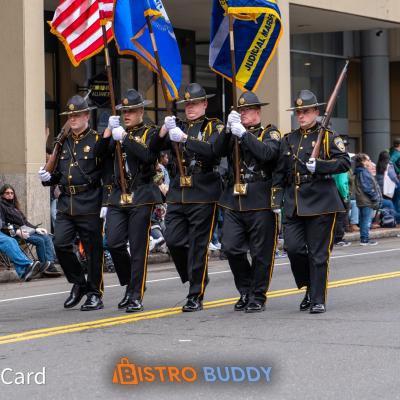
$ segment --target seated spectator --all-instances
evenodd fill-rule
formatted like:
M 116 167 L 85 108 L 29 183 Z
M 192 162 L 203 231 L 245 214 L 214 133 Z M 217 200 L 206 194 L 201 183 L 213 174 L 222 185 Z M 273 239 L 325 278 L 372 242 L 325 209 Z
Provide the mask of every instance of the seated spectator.
M 0 187 L 0 205 L 3 215 L 5 224 L 12 224 L 17 236 L 25 241 L 34 245 L 40 262 L 44 264 L 43 273 L 44 275 L 53 276 L 60 276 L 61 274 L 54 265 L 55 253 L 52 240 L 44 228 L 40 228 L 30 223 L 20 209 L 20 206 L 14 189 L 11 185 L 7 184 Z
M 6 255 L 11 261 L 14 265 L 16 273 L 20 279 L 26 281 L 30 281 L 34 277 L 43 271 L 45 266 L 38 261 L 33 261 L 29 259 L 21 249 L 15 239 L 0 231 L 0 252 Z M 3 215 L 0 207 L 0 228 L 5 230 Z
M 369 231 L 373 212 L 381 207 L 382 197 L 378 184 L 370 171 L 373 170 L 370 158 L 367 154 L 360 153 L 355 156 L 355 188 L 356 202 L 359 209 L 360 241 L 360 245 L 366 246 L 367 245 L 375 245 L 378 243 L 369 239 Z
M 162 250 L 164 246 L 165 240 L 163 235 L 165 231 L 165 222 L 164 222 L 166 211 L 166 206 L 162 204 L 158 204 L 155 208 L 152 215 L 151 220 L 151 227 L 150 236 L 149 251 L 157 251 Z
M 400 181 L 396 174 L 395 169 L 393 164 L 390 160 L 390 156 L 388 151 L 382 151 L 379 155 L 376 169 L 377 171 L 376 178 L 382 193 L 383 199 L 382 208 L 386 208 L 392 210 L 393 214 L 395 217 L 397 223 L 400 223 L 400 214 L 396 210 L 392 200 L 394 196 L 395 191 L 400 188 Z M 392 190 L 388 190 L 389 188 L 384 184 L 385 180 L 388 180 Z

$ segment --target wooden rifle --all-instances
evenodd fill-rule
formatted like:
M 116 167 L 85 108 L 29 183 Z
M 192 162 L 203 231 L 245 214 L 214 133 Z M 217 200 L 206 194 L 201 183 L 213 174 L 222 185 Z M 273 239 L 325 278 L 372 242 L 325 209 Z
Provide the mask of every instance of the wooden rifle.
M 348 59 L 340 75 L 333 91 L 330 97 L 319 129 L 317 141 L 314 147 L 310 158 L 318 158 L 320 153 L 320 149 L 325 132 L 329 125 L 330 121 L 337 99 L 340 90 L 346 75 L 349 63 Z
M 63 126 L 61 129 L 60 133 L 57 137 L 55 143 L 52 154 L 50 155 L 49 159 L 46 163 L 44 169 L 51 174 L 54 172 L 58 164 L 61 152 L 62 147 L 65 141 L 69 135 L 70 133 L 70 126 L 68 120 Z

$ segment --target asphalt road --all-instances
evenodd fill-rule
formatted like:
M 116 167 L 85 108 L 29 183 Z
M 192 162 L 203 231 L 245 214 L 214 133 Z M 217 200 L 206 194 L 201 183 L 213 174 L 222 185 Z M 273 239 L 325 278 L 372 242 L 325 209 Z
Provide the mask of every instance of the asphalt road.
M 351 247 L 335 249 L 331 261 L 327 314 L 319 315 L 298 312 L 298 305 L 304 295 L 295 289 L 287 258 L 277 259 L 266 311 L 259 314 L 234 313 L 233 306 L 237 296 L 227 261 L 210 262 L 210 283 L 206 290 L 205 311 L 186 315 L 180 312 L 187 290 L 180 282 L 171 264 L 153 265 L 149 271 L 144 313 L 128 314 L 115 308 L 123 293 L 114 274 L 106 274 L 105 309 L 93 312 L 82 312 L 78 309 L 64 310 L 62 306 L 70 287 L 63 278 L 20 283 L 2 284 L 0 292 L 0 372 L 8 383 L 24 374 L 25 384 L 6 384 L 0 380 L 0 399 L 246 399 L 400 399 L 400 306 L 400 238 L 383 240 L 376 247 L 361 247 L 354 242 Z M 198 374 L 198 382 L 142 382 L 137 385 L 112 384 L 114 368 L 124 356 L 140 367 L 175 366 L 180 370 L 190 365 Z M 205 382 L 202 367 L 238 367 L 245 372 L 245 367 L 270 367 L 270 381 L 246 382 Z M 42 372 L 44 367 L 46 377 L 45 384 L 26 383 L 26 372 Z

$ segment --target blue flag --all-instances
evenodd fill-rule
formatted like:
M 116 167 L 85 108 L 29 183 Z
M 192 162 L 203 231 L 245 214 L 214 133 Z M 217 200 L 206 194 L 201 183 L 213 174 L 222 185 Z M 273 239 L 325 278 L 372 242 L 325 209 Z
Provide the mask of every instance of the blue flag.
M 119 54 L 131 54 L 150 69 L 160 75 L 157 67 L 150 35 L 146 22 L 145 16 L 149 15 L 151 18 L 155 39 L 160 59 L 162 72 L 161 75 L 166 83 L 169 99 L 172 100 L 179 97 L 178 92 L 181 84 L 182 72 L 181 59 L 179 49 L 172 26 L 161 0 L 115 0 L 113 26 L 115 39 Z
M 232 80 L 232 75 L 230 55 L 229 24 L 228 14 L 234 15 L 234 36 L 237 86 L 244 91 L 256 90 L 268 64 L 272 58 L 277 47 L 282 33 L 282 28 L 279 8 L 275 0 L 214 0 L 212 13 L 209 64 L 211 69 L 228 79 Z

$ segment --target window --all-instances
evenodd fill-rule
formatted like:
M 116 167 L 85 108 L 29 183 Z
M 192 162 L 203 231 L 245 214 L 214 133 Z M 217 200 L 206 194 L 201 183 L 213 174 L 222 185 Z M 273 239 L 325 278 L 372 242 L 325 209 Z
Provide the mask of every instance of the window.
M 319 102 L 326 102 L 331 94 L 346 60 L 340 58 L 326 57 L 319 55 L 315 55 L 291 52 L 291 76 L 292 74 L 291 85 L 292 97 L 294 98 L 300 89 L 309 89 L 316 94 Z M 341 87 L 338 98 L 332 117 L 337 118 L 347 118 L 347 93 L 346 80 Z

